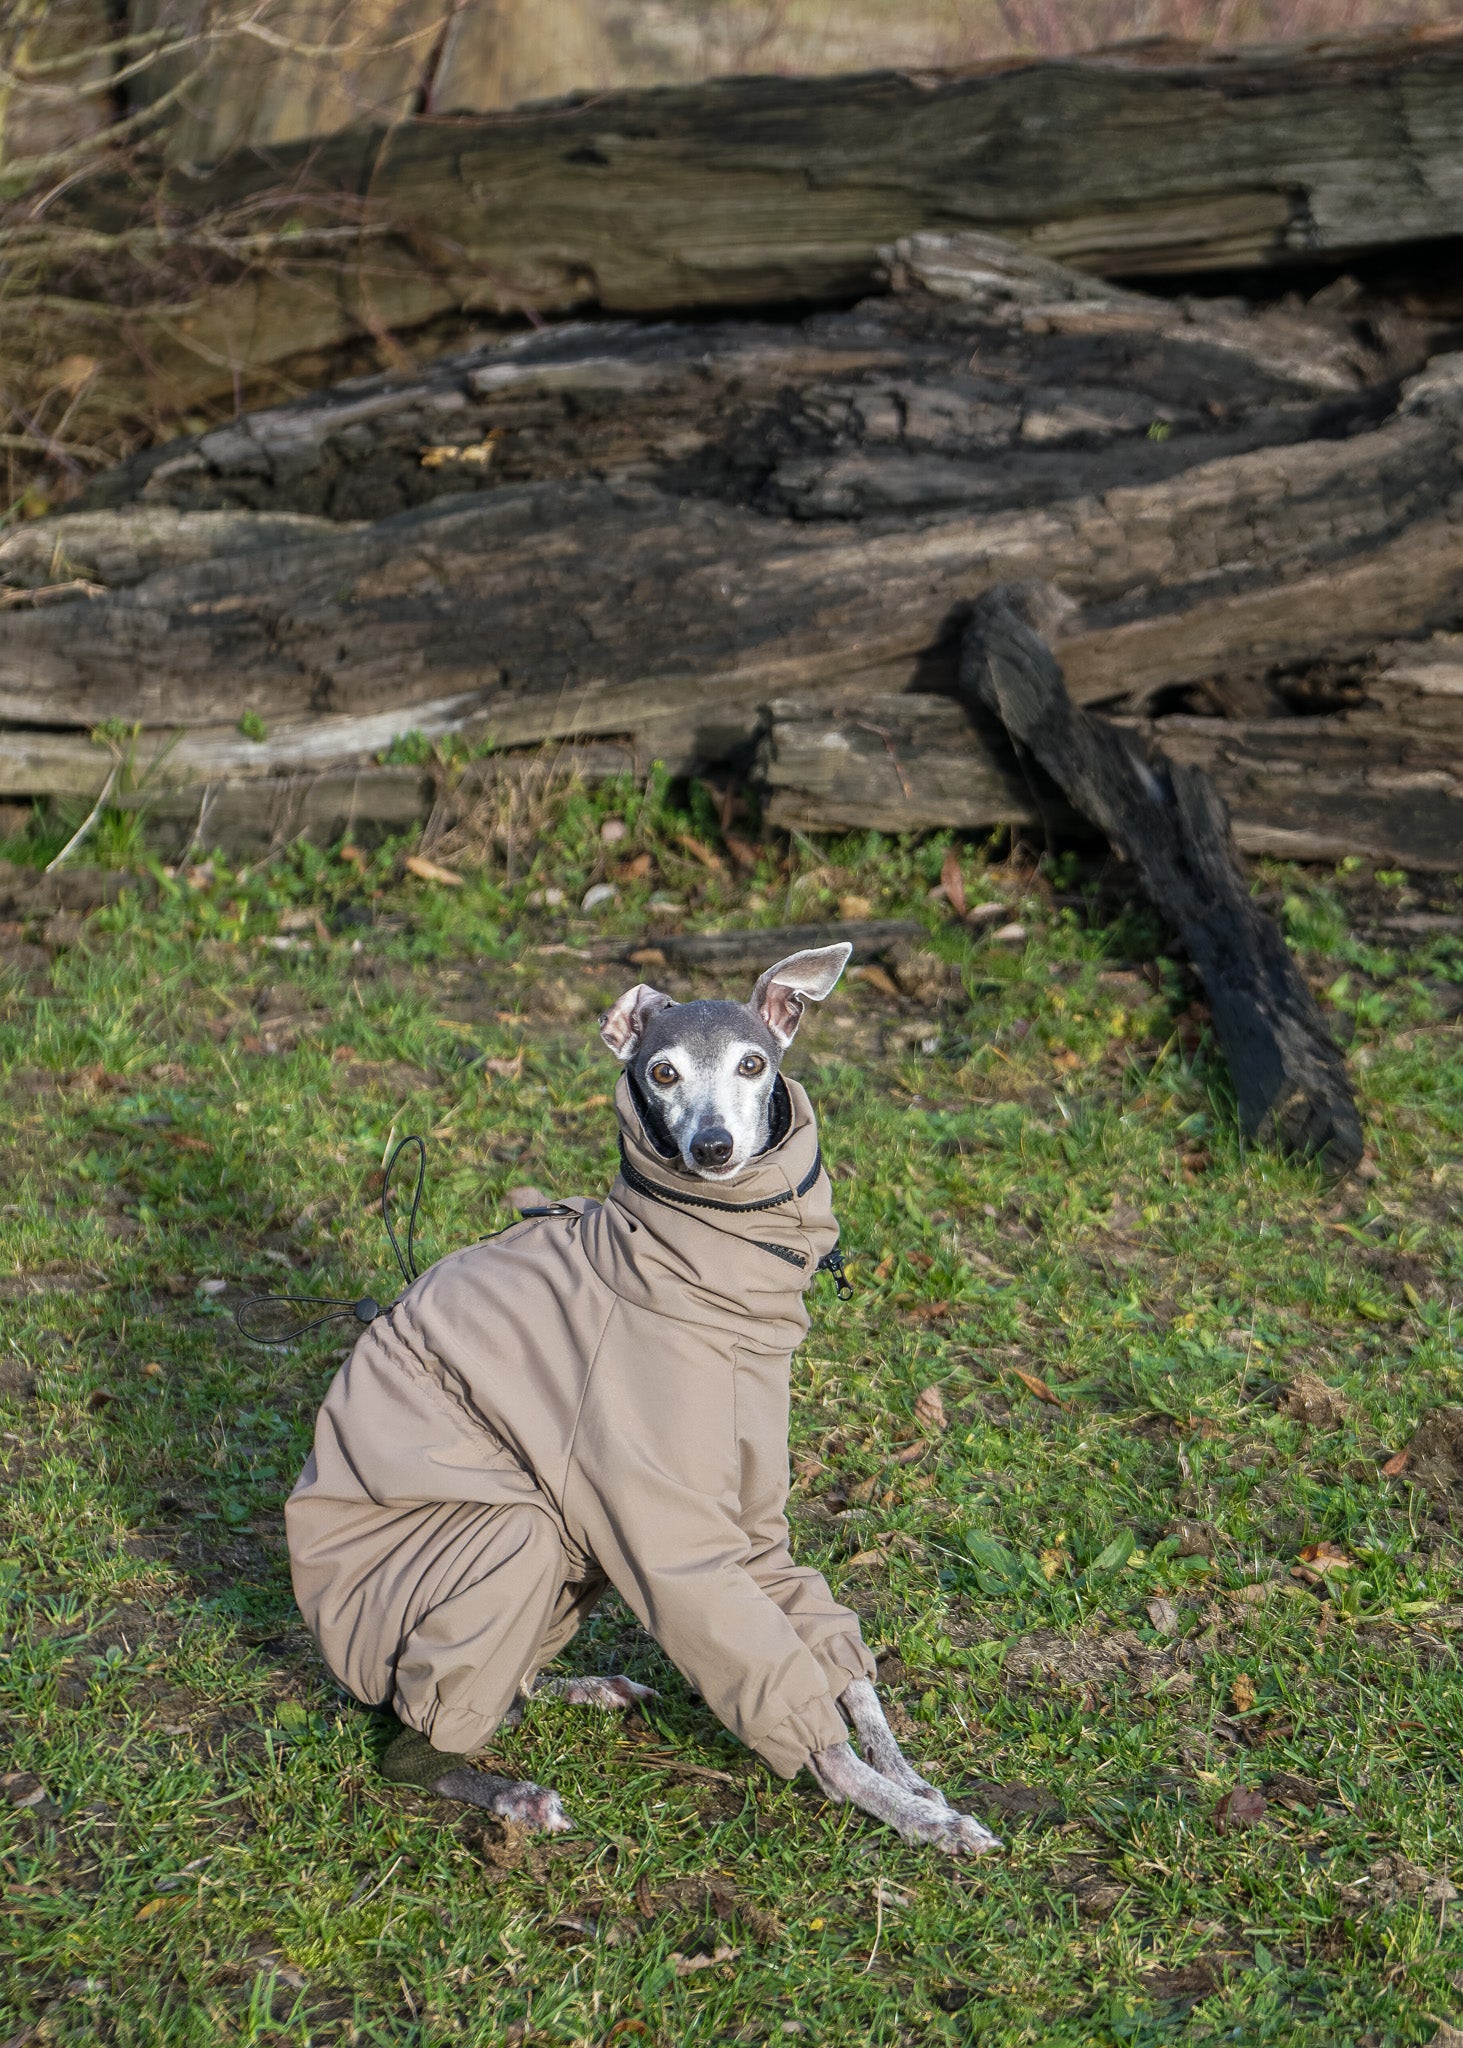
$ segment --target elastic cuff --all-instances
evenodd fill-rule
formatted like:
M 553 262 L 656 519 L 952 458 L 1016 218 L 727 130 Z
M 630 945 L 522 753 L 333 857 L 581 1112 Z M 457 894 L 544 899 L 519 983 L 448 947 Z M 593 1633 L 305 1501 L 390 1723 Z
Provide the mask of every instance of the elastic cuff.
M 847 1742 L 850 1733 L 831 1692 L 824 1692 L 791 1714 L 770 1733 L 757 1738 L 751 1745 L 767 1764 L 781 1777 L 791 1780 L 806 1765 L 811 1755 Z
M 819 1661 L 828 1673 L 835 1700 L 840 1696 L 847 1685 L 858 1679 L 876 1680 L 877 1663 L 859 1635 L 850 1635 L 820 1644 L 817 1653 Z

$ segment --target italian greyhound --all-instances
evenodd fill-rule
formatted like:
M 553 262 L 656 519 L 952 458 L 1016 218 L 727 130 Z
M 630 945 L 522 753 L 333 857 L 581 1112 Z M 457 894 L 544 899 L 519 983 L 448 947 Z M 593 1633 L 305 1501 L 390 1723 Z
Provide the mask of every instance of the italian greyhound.
M 795 1114 L 780 1068 L 808 1003 L 824 1001 L 839 981 L 852 949 L 840 944 L 795 954 L 769 968 L 756 983 L 750 1001 L 700 1000 L 681 1003 L 643 982 L 626 990 L 601 1019 L 601 1038 L 622 1064 L 638 1118 L 663 1163 L 663 1183 L 632 1175 L 631 1186 L 698 1211 L 736 1209 L 726 1197 L 739 1176 L 782 1143 Z M 999 1846 L 996 1837 L 955 1807 L 903 1756 L 870 1677 L 836 1678 L 836 1711 L 825 1707 L 821 1733 L 842 1719 L 854 1737 L 805 1753 L 807 1766 L 829 1800 L 852 1805 L 895 1829 L 902 1838 L 953 1854 L 978 1854 Z M 387 1753 L 386 1775 L 552 1832 L 571 1825 L 556 1795 L 544 1787 L 498 1778 L 474 1768 L 467 1756 L 435 1751 L 422 1735 L 407 1729 Z M 539 1679 L 531 1695 L 621 1712 L 654 1695 L 626 1677 L 589 1677 Z M 808 1260 L 773 1243 L 761 1248 L 806 1269 Z M 777 1521 L 785 1544 L 785 1475 L 778 1490 Z M 791 1198 L 777 1194 L 749 1205 L 761 1212 Z M 871 1672 L 873 1660 L 859 1643 L 855 1661 Z M 779 1427 L 782 1472 L 786 1470 L 785 1420 Z M 822 1172 L 816 1159 L 797 1196 Z M 855 1639 L 858 1622 L 838 1608 Z M 522 1700 L 508 1715 L 510 1723 L 521 1715 Z M 769 1444 L 775 1464 L 779 1438 Z M 819 1579 L 820 1598 L 832 1601 Z

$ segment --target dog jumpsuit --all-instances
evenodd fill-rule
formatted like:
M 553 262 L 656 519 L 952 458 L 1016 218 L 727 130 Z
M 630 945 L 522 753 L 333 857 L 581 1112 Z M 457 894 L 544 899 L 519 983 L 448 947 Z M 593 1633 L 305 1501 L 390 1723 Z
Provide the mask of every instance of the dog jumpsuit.
M 522 1687 L 561 1649 L 609 1583 L 724 1724 L 785 1778 L 848 1733 L 835 1701 L 851 1680 L 875 1674 L 855 1616 L 834 1599 L 820 1574 L 792 1562 L 785 1516 L 790 1357 L 809 1325 L 802 1297 L 838 1237 L 811 1104 L 790 1081 L 787 1134 L 728 1184 L 687 1180 L 653 1147 L 622 1075 L 617 1092 L 623 1167 L 604 1202 L 577 1199 L 435 1264 L 363 1334 L 325 1395 L 310 1457 L 285 1510 L 295 1595 L 332 1674 L 362 1703 L 389 1706 L 440 1750 L 471 1753 L 485 1746 Z

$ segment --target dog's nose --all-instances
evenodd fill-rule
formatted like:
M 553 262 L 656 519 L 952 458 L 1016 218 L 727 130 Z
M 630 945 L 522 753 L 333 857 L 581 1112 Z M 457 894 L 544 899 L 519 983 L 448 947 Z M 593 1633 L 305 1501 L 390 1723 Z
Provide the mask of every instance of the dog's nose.
M 692 1141 L 690 1147 L 691 1158 L 698 1167 L 723 1167 L 732 1155 L 734 1144 L 731 1134 L 722 1127 L 711 1126 L 700 1131 Z

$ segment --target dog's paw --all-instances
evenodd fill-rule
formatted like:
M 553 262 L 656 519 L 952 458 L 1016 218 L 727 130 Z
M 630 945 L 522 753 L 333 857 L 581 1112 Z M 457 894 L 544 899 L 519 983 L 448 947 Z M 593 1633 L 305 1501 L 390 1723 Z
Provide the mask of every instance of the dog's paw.
M 434 1782 L 432 1790 L 440 1797 L 462 1801 L 535 1831 L 554 1833 L 573 1831 L 573 1822 L 565 1812 L 558 1793 L 529 1781 L 513 1781 L 468 1768 L 450 1769 Z
M 985 1854 L 1003 1847 L 998 1838 L 976 1821 L 950 1807 L 936 1794 L 937 1803 L 920 1798 L 920 1810 L 909 1810 L 893 1823 L 901 1837 L 910 1842 L 927 1844 L 946 1854 L 960 1856 Z
M 622 1676 L 601 1676 L 587 1675 L 555 1681 L 550 1696 L 556 1696 L 566 1704 L 591 1707 L 604 1712 L 626 1712 L 658 1696 L 655 1689 Z

